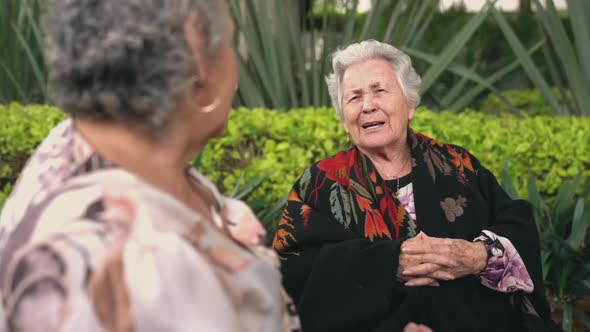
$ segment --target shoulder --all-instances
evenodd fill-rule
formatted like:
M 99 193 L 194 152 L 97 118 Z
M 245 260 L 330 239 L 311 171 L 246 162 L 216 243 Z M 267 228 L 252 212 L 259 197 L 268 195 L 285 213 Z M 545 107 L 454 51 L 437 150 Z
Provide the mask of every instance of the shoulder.
M 347 174 L 349 169 L 355 164 L 356 159 L 358 155 L 358 151 L 355 147 L 351 147 L 345 150 L 342 150 L 333 155 L 326 158 L 320 160 L 314 163 L 309 167 L 305 170 L 303 174 L 310 173 L 312 174 L 321 173 L 338 174 L 343 175 Z
M 463 167 L 476 172 L 482 166 L 478 159 L 467 149 L 459 145 L 451 143 L 442 142 L 436 139 L 427 136 L 421 133 L 415 133 L 417 144 L 423 144 L 429 147 L 447 159 L 453 164 L 458 167 Z
M 334 181 L 346 186 L 349 184 L 349 178 L 351 170 L 355 163 L 359 151 L 355 147 L 351 147 L 347 149 L 340 151 L 329 157 L 320 160 L 307 167 L 296 181 L 293 187 L 293 191 L 298 192 L 300 198 L 306 197 L 306 193 L 309 193 L 309 188 L 314 186 L 319 182 L 314 180 L 321 179 L 323 184 Z
M 6 204 L 23 204 L 24 209 L 22 214 L 15 215 L 13 221 L 14 227 L 7 230 L 7 237 L 6 242 L 11 243 L 18 239 L 36 241 L 71 232 L 75 233 L 107 227 L 115 220 L 130 222 L 137 218 L 145 199 L 141 193 L 139 181 L 133 176 L 125 171 L 113 169 L 95 172 L 85 175 L 72 178 L 66 181 L 58 188 L 41 192 L 33 198 L 23 202 L 11 201 Z

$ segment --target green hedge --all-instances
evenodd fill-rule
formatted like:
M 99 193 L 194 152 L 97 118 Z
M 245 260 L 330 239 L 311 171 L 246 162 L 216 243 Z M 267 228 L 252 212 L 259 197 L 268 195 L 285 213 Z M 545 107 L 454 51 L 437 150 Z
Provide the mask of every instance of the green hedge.
M 35 148 L 55 125 L 57 125 L 65 116 L 59 109 L 44 105 L 35 105 L 25 106 L 15 103 L 7 105 L 0 104 L 0 148 L 0 207 L 11 189 L 18 175 L 28 158 Z
M 249 202 L 258 201 L 274 202 L 287 194 L 292 184 L 305 168 L 313 162 L 328 156 L 347 146 L 345 136 L 335 112 L 331 109 L 300 109 L 287 112 L 257 109 L 239 109 L 232 112 L 225 136 L 211 141 L 202 156 L 200 168 L 227 193 L 231 192 L 242 176 L 242 185 L 263 175 L 271 173 L 270 177 L 248 197 Z M 510 116 L 494 116 L 472 111 L 459 114 L 447 112 L 435 113 L 420 108 L 413 123 L 414 128 L 441 141 L 454 143 L 466 147 L 480 159 L 482 163 L 498 175 L 506 160 L 510 160 L 510 170 L 516 188 L 520 196 L 526 196 L 526 179 L 530 170 L 537 175 L 539 189 L 547 197 L 553 196 L 563 180 L 582 172 L 586 184 L 590 183 L 590 118 L 560 118 L 548 116 L 520 119 Z M 13 104 L 0 107 L 0 152 L 2 156 L 0 165 L 0 206 L 3 194 L 8 193 L 26 159 L 51 128 L 64 117 L 58 109 L 46 106 L 24 106 Z
M 541 93 L 538 89 L 515 89 L 515 90 L 502 91 L 503 96 L 525 115 L 533 116 L 546 115 L 551 115 L 555 113 Z M 497 115 L 512 113 L 500 99 L 496 94 L 489 94 L 486 99 L 482 102 L 480 109 L 485 113 Z M 564 99 L 561 97 L 561 93 L 557 88 L 553 88 L 552 91 L 557 98 L 558 102 L 564 103 Z M 571 93 L 568 91 L 566 93 L 571 102 Z
M 473 111 L 458 114 L 449 112 L 434 113 L 424 109 L 419 109 L 413 122 L 414 129 L 442 141 L 461 145 L 469 150 L 497 175 L 508 159 L 513 180 L 520 197 L 526 195 L 526 180 L 530 170 L 537 175 L 539 190 L 547 197 L 553 196 L 563 180 L 582 172 L 586 184 L 590 178 L 590 118 L 558 118 L 549 116 L 521 119 L 511 116 L 498 117 Z M 252 199 L 264 198 L 273 201 L 287 194 L 292 184 L 309 164 L 332 154 L 346 146 L 345 135 L 339 124 L 338 118 L 332 109 L 302 109 L 285 112 L 257 109 L 238 109 L 232 113 L 226 136 L 212 141 L 205 150 L 202 161 L 202 171 L 213 179 L 225 190 L 230 190 L 244 171 L 244 183 L 266 173 L 275 172 L 253 194 Z

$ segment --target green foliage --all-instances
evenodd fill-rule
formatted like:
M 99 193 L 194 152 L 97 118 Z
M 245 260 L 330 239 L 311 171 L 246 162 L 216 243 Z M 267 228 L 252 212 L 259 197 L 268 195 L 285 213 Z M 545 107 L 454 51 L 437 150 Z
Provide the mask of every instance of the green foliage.
M 271 110 L 241 108 L 232 112 L 225 136 L 210 142 L 203 154 L 200 169 L 213 180 L 226 192 L 234 187 L 243 172 L 244 181 L 249 181 L 261 175 L 270 174 L 269 178 L 251 194 L 248 201 L 266 200 L 268 202 L 274 202 L 288 194 L 294 181 L 312 162 L 325 157 L 346 146 L 344 132 L 334 111 L 327 108 L 314 110 L 308 109 L 297 109 L 286 112 Z
M 28 158 L 37 146 L 47 135 L 50 130 L 65 117 L 59 109 L 44 105 L 31 105 L 25 106 L 15 103 L 7 105 L 0 105 L 0 137 L 0 206 L 10 191 L 19 173 Z
M 567 331 L 571 331 L 575 312 L 573 304 L 576 300 L 590 296 L 590 246 L 586 245 L 590 242 L 590 199 L 582 197 L 576 197 L 576 192 L 582 189 L 579 175 L 573 179 L 564 181 L 559 188 L 555 199 L 552 203 L 548 204 L 543 200 L 537 186 L 534 175 L 530 173 L 528 180 L 528 198 L 533 207 L 535 220 L 539 230 L 543 271 L 543 278 L 548 289 L 552 296 L 556 297 L 558 305 L 562 307 L 563 311 L 562 327 Z M 508 175 L 509 171 L 507 166 L 502 172 L 502 183 L 510 193 L 512 185 Z
M 419 109 L 413 122 L 414 129 L 441 141 L 461 145 L 468 149 L 496 174 L 500 174 L 505 160 L 510 160 L 518 193 L 525 196 L 527 176 L 530 170 L 539 176 L 539 188 L 545 197 L 554 197 L 563 180 L 582 172 L 584 181 L 588 182 L 590 178 L 590 120 L 583 118 L 566 118 L 540 117 L 521 119 L 511 116 L 497 117 L 475 112 L 456 113 L 448 112 L 435 113 L 424 109 Z M 211 141 L 203 154 L 202 171 L 216 181 L 222 190 L 229 191 L 234 185 L 244 170 L 244 181 L 249 181 L 261 175 L 274 172 L 250 197 L 254 199 L 264 198 L 270 201 L 275 201 L 287 194 L 294 182 L 310 164 L 333 154 L 348 145 L 337 116 L 331 108 L 316 109 L 300 109 L 287 112 L 257 109 L 238 109 L 232 113 L 225 137 Z
M 259 177 L 269 175 L 266 179 L 244 197 L 258 212 L 284 198 L 297 178 L 309 165 L 348 146 L 345 134 L 334 111 L 330 108 L 310 109 L 297 109 L 286 112 L 271 110 L 241 108 L 232 112 L 225 136 L 211 141 L 204 151 L 199 168 L 216 183 L 227 194 L 231 194 L 236 187 L 243 188 Z M 414 129 L 441 141 L 461 145 L 468 149 L 496 174 L 500 174 L 505 160 L 510 160 L 516 189 L 519 195 L 526 196 L 527 178 L 530 170 L 538 176 L 538 187 L 544 198 L 554 197 L 563 180 L 582 173 L 582 183 L 588 184 L 590 180 L 590 118 L 559 118 L 543 116 L 521 119 L 511 116 L 498 117 L 475 112 L 454 113 L 450 112 L 435 113 L 422 108 L 417 111 L 413 124 Z M 0 152 L 2 156 L 0 167 L 0 187 L 8 192 L 28 156 L 47 133 L 64 116 L 57 109 L 46 106 L 24 106 L 13 104 L 0 107 Z M 582 186 L 583 194 L 589 195 L 590 185 Z
M 545 37 L 550 41 L 544 49 L 545 63 L 548 67 L 551 75 L 551 80 L 546 80 L 540 71 L 538 66 L 526 52 L 524 47 L 512 28 L 503 15 L 493 8 L 492 13 L 496 19 L 506 38 L 517 56 L 520 63 L 531 80 L 540 91 L 556 114 L 565 115 L 590 115 L 588 107 L 590 103 L 590 25 L 585 16 L 590 12 L 590 2 L 578 0 L 568 1 L 568 13 L 570 18 L 572 37 L 567 33 L 568 27 L 564 25 L 556 8 L 553 0 L 547 0 L 545 6 L 538 0 L 533 0 Z M 559 89 L 559 94 L 564 102 L 560 103 L 549 87 L 553 85 Z M 570 90 L 571 96 L 565 93 Z
M 486 75 L 491 74 L 509 64 L 514 57 L 514 52 L 508 43 L 504 40 L 502 31 L 495 20 L 490 17 L 484 21 L 457 56 L 457 62 L 467 66 L 476 65 L 476 71 Z M 445 47 L 448 42 L 448 36 L 457 34 L 463 27 L 477 13 L 469 12 L 460 6 L 453 6 L 447 10 L 435 12 L 426 33 L 415 48 L 431 54 L 436 54 Z M 541 29 L 531 28 L 540 26 L 539 18 L 533 13 L 504 13 L 505 18 L 514 29 L 515 33 L 526 47 L 533 47 L 542 37 Z M 504 90 L 530 88 L 531 84 L 523 71 L 517 67 L 494 85 L 497 89 Z M 346 18 L 344 13 L 333 11 L 328 13 L 329 19 L 333 24 L 335 31 L 342 31 Z M 453 85 L 453 82 L 458 80 L 457 76 L 446 73 L 439 79 L 440 89 Z M 324 12 L 314 12 L 311 18 L 314 29 L 320 29 Z M 367 13 L 358 13 L 356 19 L 356 26 L 362 26 L 367 17 Z M 415 65 L 419 73 L 427 69 L 423 61 L 417 60 Z M 538 62 L 545 61 L 542 55 L 540 51 L 532 58 Z M 563 24 L 569 25 L 569 16 L 561 17 Z M 544 76 L 549 78 L 549 74 L 542 68 Z M 385 30 L 387 26 L 381 26 L 381 30 Z M 427 101 L 429 96 L 425 96 Z
M 530 116 L 547 115 L 552 115 L 553 111 L 539 90 L 535 89 L 522 89 L 520 90 L 514 90 L 506 91 L 502 94 L 522 113 Z M 484 113 L 497 115 L 506 114 L 510 112 L 509 110 L 501 100 L 495 95 L 490 94 L 483 102 L 480 108 Z M 553 88 L 552 90 L 557 96 L 559 92 L 557 88 Z M 561 104 L 564 100 L 558 96 L 558 100 Z M 565 92 L 570 96 L 571 96 L 571 93 Z
M 467 66 L 456 60 L 466 47 L 467 43 L 489 16 L 491 6 L 486 4 L 479 13 L 469 18 L 457 33 L 445 35 L 445 43 L 438 49 L 432 52 L 425 51 L 423 41 L 428 32 L 433 16 L 437 13 L 439 0 L 401 0 L 397 1 L 377 0 L 372 2 L 373 6 L 359 25 L 357 13 L 358 0 L 349 1 L 344 16 L 344 24 L 337 30 L 331 10 L 327 7 L 323 12 L 319 30 L 297 21 L 297 2 L 280 1 L 230 0 L 230 7 L 238 31 L 242 32 L 236 40 L 236 48 L 245 51 L 238 54 L 240 81 L 236 105 L 250 107 L 262 107 L 285 110 L 293 108 L 330 106 L 330 100 L 323 79 L 330 70 L 328 55 L 335 50 L 355 42 L 372 38 L 396 45 L 422 64 L 421 70 L 423 74 L 422 91 L 434 107 L 461 110 L 486 90 L 501 94 L 492 86 L 517 66 L 517 62 L 501 64 L 496 71 L 488 73 L 485 78 L 475 72 L 471 63 Z M 439 80 L 444 74 L 454 77 L 448 85 Z
M 419 110 L 413 127 L 439 140 L 461 145 L 469 150 L 487 167 L 495 174 L 499 174 L 506 160 L 510 161 L 516 189 L 520 196 L 525 196 L 529 171 L 537 175 L 539 189 L 545 198 L 554 197 L 563 180 L 582 174 L 584 183 L 590 183 L 590 119 L 577 117 L 569 118 L 549 116 L 541 116 L 519 119 L 513 116 L 504 116 L 498 117 L 472 111 L 458 114 L 447 112 L 436 114 Z M 589 185 L 581 188 L 589 195 Z
M 0 104 L 18 100 L 25 103 L 38 102 L 45 102 L 47 73 L 45 64 L 43 46 L 43 36 L 39 23 L 40 17 L 46 6 L 46 0 L 2 0 L 0 7 Z

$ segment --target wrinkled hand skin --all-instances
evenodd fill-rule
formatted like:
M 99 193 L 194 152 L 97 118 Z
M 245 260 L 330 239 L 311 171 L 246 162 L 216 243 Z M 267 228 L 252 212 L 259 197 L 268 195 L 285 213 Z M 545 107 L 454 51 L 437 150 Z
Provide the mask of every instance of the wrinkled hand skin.
M 473 274 L 477 274 L 485 268 L 487 260 L 487 254 L 483 243 L 479 242 L 471 242 L 460 239 L 440 238 L 430 237 L 421 232 L 417 236 L 402 243 L 397 276 L 398 280 L 405 281 L 407 286 L 438 286 L 438 280 L 450 280 L 460 278 L 467 275 Z
M 403 331 L 404 332 L 433 332 L 430 328 L 424 325 L 420 324 L 416 324 L 412 322 L 406 325 Z

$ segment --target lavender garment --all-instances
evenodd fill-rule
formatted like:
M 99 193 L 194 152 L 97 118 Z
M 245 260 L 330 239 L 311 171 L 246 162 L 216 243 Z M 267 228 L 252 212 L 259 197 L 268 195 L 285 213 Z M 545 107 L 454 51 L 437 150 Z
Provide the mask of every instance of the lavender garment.
M 534 285 L 521 257 L 516 249 L 508 239 L 497 235 L 491 231 L 483 230 L 481 236 L 475 239 L 475 241 L 488 241 L 492 243 L 491 249 L 494 254 L 489 259 L 486 267 L 480 274 L 482 284 L 492 289 L 502 292 L 515 292 L 521 290 L 527 293 L 533 293 Z

